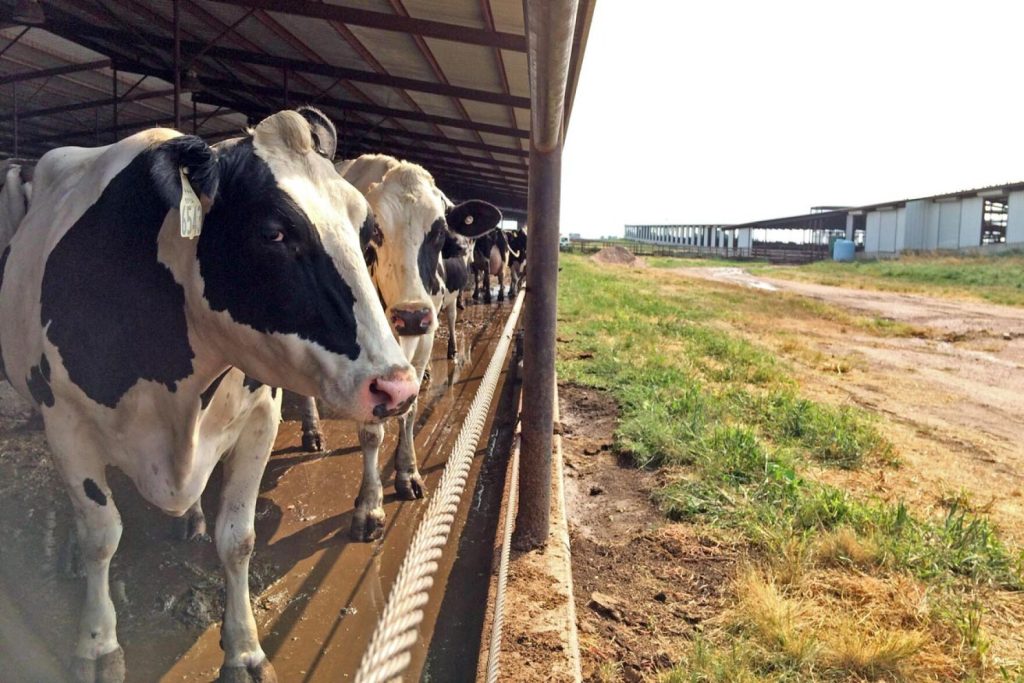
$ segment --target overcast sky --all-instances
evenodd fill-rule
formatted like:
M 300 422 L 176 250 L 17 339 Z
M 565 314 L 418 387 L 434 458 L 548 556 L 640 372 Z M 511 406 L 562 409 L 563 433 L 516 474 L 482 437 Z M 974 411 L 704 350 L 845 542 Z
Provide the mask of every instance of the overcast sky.
M 1024 179 L 1024 41 L 1024 2 L 861 1 L 857 2 L 598 0 L 566 143 L 563 163 L 562 232 L 618 236 L 626 223 L 725 223 L 804 213 L 813 205 L 874 203 Z

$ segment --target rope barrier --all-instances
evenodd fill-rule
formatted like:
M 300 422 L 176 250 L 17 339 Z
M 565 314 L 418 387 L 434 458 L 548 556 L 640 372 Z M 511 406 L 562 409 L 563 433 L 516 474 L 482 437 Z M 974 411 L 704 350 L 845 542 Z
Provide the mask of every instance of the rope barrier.
M 496 683 L 500 669 L 500 656 L 504 614 L 504 601 L 507 583 L 508 567 L 510 559 L 511 537 L 515 526 L 514 522 L 517 510 L 519 486 L 519 464 L 521 437 L 521 423 L 518 428 L 510 465 L 511 477 L 508 504 L 506 509 L 495 601 L 489 645 L 486 683 Z
M 509 347 L 522 305 L 524 293 L 523 289 L 518 294 L 500 339 L 489 363 L 448 460 L 440 482 L 414 535 L 408 552 L 400 568 L 383 613 L 355 677 L 356 683 L 388 683 L 399 679 L 411 660 L 410 650 L 417 640 L 417 630 L 423 619 L 423 606 L 428 602 L 428 595 L 466 484 L 474 455 Z

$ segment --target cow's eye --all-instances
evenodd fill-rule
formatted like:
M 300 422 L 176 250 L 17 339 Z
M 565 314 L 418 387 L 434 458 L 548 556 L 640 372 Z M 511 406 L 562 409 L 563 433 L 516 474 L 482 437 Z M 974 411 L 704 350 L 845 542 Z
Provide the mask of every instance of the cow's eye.
M 285 235 L 284 231 L 282 229 L 274 227 L 269 227 L 263 230 L 262 235 L 265 240 L 272 242 L 280 242 L 284 241 Z

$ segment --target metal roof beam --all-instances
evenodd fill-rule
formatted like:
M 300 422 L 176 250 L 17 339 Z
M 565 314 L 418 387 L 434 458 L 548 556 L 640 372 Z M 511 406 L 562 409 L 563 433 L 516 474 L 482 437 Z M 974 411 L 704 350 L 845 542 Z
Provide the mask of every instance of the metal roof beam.
M 436 124 L 456 128 L 472 130 L 519 138 L 529 138 L 529 131 L 502 126 L 381 106 L 373 104 L 330 98 L 318 101 L 317 106 L 329 106 L 337 109 L 374 114 L 388 118 L 409 120 Z M 244 87 L 237 82 L 227 79 L 211 79 L 200 77 L 200 83 L 224 90 L 238 91 Z M 279 89 L 270 87 L 246 85 L 244 89 L 254 94 L 264 95 L 278 99 L 283 95 Z M 295 101 L 317 102 L 317 97 L 313 94 L 292 92 L 289 97 Z M 194 95 L 200 103 L 219 104 L 217 96 L 202 92 Z
M 160 118 L 141 121 L 130 122 L 103 128 L 91 128 L 72 131 L 67 131 L 42 137 L 28 138 L 25 141 L 26 146 L 37 145 L 64 140 L 73 140 L 126 130 L 132 130 L 156 127 L 168 127 L 173 125 L 173 115 L 168 115 Z M 224 111 L 206 115 L 206 118 L 217 118 L 237 113 L 233 111 Z
M 0 85 L 4 85 L 19 82 L 41 78 L 45 78 L 101 69 L 106 68 L 111 66 L 111 60 L 106 59 L 74 64 L 28 72 L 19 73 L 6 76 L 0 78 Z
M 124 97 L 115 97 L 76 103 L 40 109 L 31 110 L 18 113 L 17 117 L 20 121 L 33 118 L 87 109 L 106 107 L 116 104 L 127 103 L 150 99 L 173 96 L 173 89 L 165 89 L 156 91 L 144 92 Z M 10 121 L 15 118 L 13 113 L 5 115 L 0 115 L 0 121 Z
M 450 41 L 482 45 L 520 52 L 526 52 L 526 40 L 525 36 L 391 14 L 305 0 L 212 0 L 216 2 L 247 8 L 255 7 L 279 13 L 340 22 L 352 26 L 360 26 L 441 39 Z

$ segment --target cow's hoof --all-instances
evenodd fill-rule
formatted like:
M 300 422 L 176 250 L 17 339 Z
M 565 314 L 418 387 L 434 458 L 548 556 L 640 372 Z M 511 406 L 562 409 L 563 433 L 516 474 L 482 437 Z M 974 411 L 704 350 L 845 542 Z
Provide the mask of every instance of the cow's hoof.
M 447 353 L 447 360 L 457 360 L 457 351 L 455 347 L 449 346 Z
M 425 494 L 425 488 L 422 479 L 418 473 L 410 476 L 404 476 L 400 475 L 396 477 L 395 488 L 399 498 L 405 500 L 411 500 L 422 499 Z
M 209 534 L 208 536 L 205 517 L 201 509 L 190 508 L 185 515 L 174 520 L 175 532 L 175 536 L 180 540 L 188 542 L 195 541 L 211 541 Z
M 123 683 L 125 679 L 125 665 L 123 649 L 119 648 L 94 660 L 74 656 L 72 663 L 72 680 L 76 683 Z
M 361 542 L 367 542 L 379 539 L 383 536 L 384 526 L 386 518 L 383 508 L 377 508 L 363 514 L 357 509 L 352 522 L 350 530 L 350 536 L 354 541 Z
M 302 446 L 305 451 L 316 452 L 322 452 L 324 449 L 324 439 L 322 434 L 319 430 L 315 430 L 303 431 L 302 438 Z
M 216 683 L 277 683 L 278 679 L 275 671 L 269 660 L 265 659 L 257 665 L 248 667 L 222 667 Z

